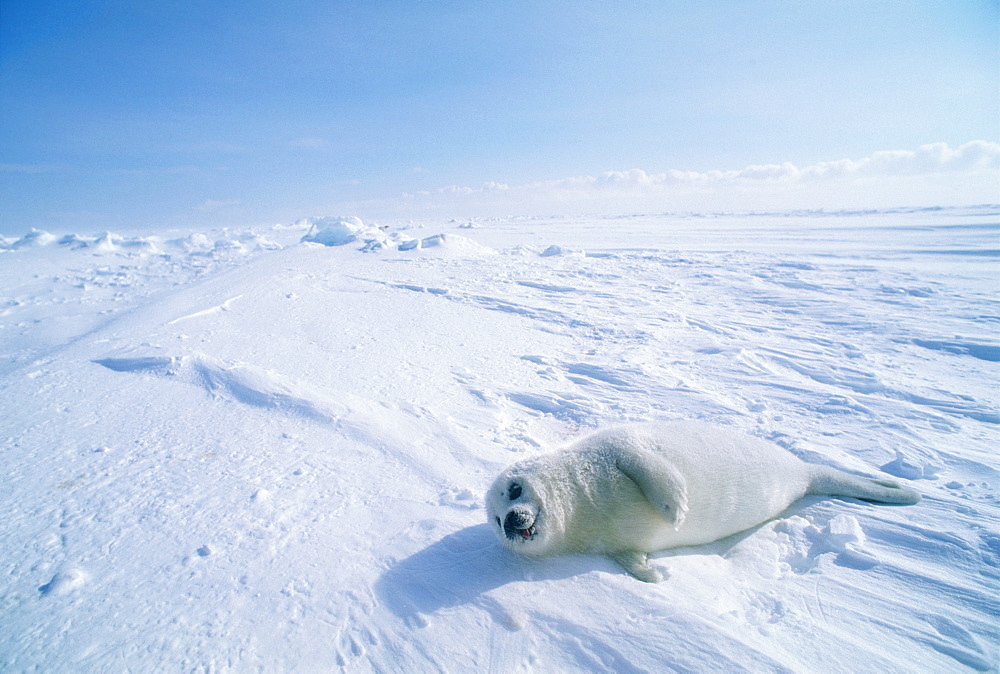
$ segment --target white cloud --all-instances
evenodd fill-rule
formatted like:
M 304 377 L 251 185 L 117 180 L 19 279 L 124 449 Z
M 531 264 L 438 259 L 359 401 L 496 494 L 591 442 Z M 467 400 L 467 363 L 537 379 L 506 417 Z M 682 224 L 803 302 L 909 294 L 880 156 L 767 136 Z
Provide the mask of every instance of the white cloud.
M 859 159 L 841 159 L 800 167 L 791 163 L 754 165 L 737 170 L 690 171 L 674 170 L 653 174 L 640 169 L 606 172 L 596 176 L 579 176 L 514 186 L 490 182 L 478 188 L 454 186 L 404 195 L 405 207 L 456 215 L 525 212 L 633 212 L 641 210 L 751 210 L 765 208 L 874 208 L 900 206 L 962 205 L 1000 201 L 1000 142 L 973 141 L 953 149 L 943 142 L 925 145 L 913 150 L 880 151 Z
M 953 150 L 945 143 L 935 143 L 922 146 L 915 151 L 898 150 L 877 152 L 870 156 L 857 161 L 847 160 L 821 163 L 803 170 L 803 175 L 846 175 L 850 174 L 884 176 L 918 175 L 975 171 L 995 171 L 1000 169 L 1000 144 L 983 141 L 972 141 Z

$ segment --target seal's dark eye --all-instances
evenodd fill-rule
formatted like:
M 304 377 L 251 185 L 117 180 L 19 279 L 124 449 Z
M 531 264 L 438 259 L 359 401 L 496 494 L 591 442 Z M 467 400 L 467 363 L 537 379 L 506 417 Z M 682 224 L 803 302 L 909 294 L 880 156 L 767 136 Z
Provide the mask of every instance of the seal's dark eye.
M 510 486 L 508 495 L 510 500 L 514 500 L 520 497 L 522 493 L 522 488 L 519 484 L 515 483 Z
M 496 517 L 496 521 L 498 525 L 498 526 L 502 527 L 502 523 L 499 517 Z

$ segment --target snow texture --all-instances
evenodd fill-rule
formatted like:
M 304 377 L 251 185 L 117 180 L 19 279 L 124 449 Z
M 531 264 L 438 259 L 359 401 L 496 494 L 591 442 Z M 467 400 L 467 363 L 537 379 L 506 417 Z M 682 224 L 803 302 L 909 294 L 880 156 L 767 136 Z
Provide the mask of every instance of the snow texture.
M 369 224 L 350 218 L 311 219 L 259 231 L 55 235 L 38 230 L 0 241 L 0 424 L 4 473 L 0 536 L 0 669 L 7 671 L 209 670 L 488 671 L 997 671 L 1000 639 L 1000 504 L 997 494 L 1000 207 L 883 212 L 532 218 Z M 484 519 L 483 493 L 503 467 L 608 424 L 694 418 L 769 439 L 808 461 L 867 475 L 886 471 L 922 493 L 922 502 L 906 508 L 806 497 L 774 521 L 716 543 L 653 554 L 650 563 L 668 578 L 655 586 L 638 582 L 602 556 L 574 555 L 527 561 L 502 550 Z

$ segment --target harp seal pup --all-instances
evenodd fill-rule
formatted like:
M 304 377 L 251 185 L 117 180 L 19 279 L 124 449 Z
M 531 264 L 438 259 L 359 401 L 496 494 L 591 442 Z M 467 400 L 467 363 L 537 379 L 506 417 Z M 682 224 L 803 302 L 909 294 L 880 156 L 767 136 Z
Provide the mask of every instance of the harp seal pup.
M 730 430 L 696 422 L 635 424 L 599 431 L 562 450 L 518 461 L 503 471 L 491 486 L 486 499 L 488 520 L 505 548 L 525 556 L 538 557 L 565 553 L 595 553 L 607 555 L 640 581 L 658 582 L 664 577 L 647 563 L 648 553 L 672 547 L 704 544 L 735 534 L 775 517 L 806 494 L 847 497 L 892 504 L 915 504 L 921 495 L 892 481 L 855 476 L 830 467 L 806 463 L 773 443 Z

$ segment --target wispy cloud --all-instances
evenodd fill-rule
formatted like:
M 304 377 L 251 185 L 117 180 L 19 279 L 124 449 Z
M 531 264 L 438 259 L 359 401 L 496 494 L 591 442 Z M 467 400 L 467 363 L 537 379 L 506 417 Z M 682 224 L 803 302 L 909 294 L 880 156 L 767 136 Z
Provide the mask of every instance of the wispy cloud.
M 719 208 L 802 207 L 919 205 L 928 199 L 962 203 L 1000 200 L 1000 143 L 978 140 L 953 148 L 944 143 L 927 144 L 914 150 L 881 151 L 859 159 L 839 159 L 800 167 L 792 163 L 752 165 L 736 170 L 688 171 L 676 169 L 654 174 L 641 169 L 606 172 L 596 176 L 579 176 L 512 186 L 491 181 L 479 187 L 451 186 L 403 195 L 403 200 L 413 207 L 480 207 L 491 210 L 527 205 L 537 210 L 545 205 L 572 210 L 612 210 L 624 208 Z

